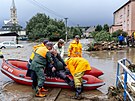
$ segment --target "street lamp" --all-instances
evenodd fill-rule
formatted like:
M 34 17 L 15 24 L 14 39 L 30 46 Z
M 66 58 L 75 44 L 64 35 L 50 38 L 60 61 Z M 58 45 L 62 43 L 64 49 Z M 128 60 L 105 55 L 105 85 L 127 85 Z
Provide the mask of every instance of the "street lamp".
M 67 30 L 67 19 L 69 18 L 64 18 L 65 20 L 66 30 L 66 34 L 65 32 L 66 36 L 66 40 L 65 38 L 67 44 L 67 33 L 68 35 Z

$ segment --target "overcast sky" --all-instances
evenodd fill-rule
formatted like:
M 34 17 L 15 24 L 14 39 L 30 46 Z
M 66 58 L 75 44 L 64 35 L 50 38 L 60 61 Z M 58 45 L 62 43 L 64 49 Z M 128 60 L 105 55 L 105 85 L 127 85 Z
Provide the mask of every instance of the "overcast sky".
M 75 26 L 78 24 L 81 26 L 91 26 L 99 24 L 104 25 L 102 24 L 107 24 L 112 25 L 113 23 L 113 12 L 116 10 L 128 1 L 129 0 L 15 0 L 15 4 L 17 9 L 17 13 L 18 19 L 20 24 L 24 27 L 26 26 L 26 21 L 29 21 L 30 18 L 36 14 L 40 12 L 40 13 L 44 13 L 52 18 L 62 19 L 64 18 L 68 18 L 68 26 Z M 0 28 L 3 23 L 4 20 L 6 20 L 10 19 L 10 9 L 12 2 L 12 0 L 0 0 Z

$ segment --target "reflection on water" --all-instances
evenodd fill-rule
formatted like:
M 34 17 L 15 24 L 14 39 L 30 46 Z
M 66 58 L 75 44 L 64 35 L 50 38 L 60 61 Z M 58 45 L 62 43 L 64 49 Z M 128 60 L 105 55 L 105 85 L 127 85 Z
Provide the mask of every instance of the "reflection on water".
M 103 71 L 104 73 L 104 75 L 100 77 L 100 78 L 104 80 L 106 84 L 98 89 L 100 90 L 100 91 L 104 93 L 108 93 L 107 92 L 108 87 L 113 85 L 114 87 L 115 85 L 116 72 L 117 66 L 117 62 L 119 59 L 126 58 L 130 60 L 131 62 L 135 63 L 135 48 L 128 48 L 124 50 L 120 50 L 116 51 L 117 50 L 111 51 L 97 51 L 89 52 L 89 53 L 87 52 L 83 54 L 83 58 L 84 57 L 90 62 L 91 66 L 95 67 Z

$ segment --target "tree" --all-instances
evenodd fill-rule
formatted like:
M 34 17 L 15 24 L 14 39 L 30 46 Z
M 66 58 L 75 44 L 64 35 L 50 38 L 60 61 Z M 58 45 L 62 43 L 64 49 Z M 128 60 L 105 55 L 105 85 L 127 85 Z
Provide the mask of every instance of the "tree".
M 21 26 L 17 24 L 14 24 L 12 25 L 10 30 L 14 32 L 19 33 L 17 32 L 22 30 L 22 26 Z
M 97 25 L 95 29 L 95 31 L 101 32 L 100 31 L 102 30 L 102 26 L 101 25 Z
M 104 30 L 101 31 L 96 33 L 94 37 L 94 40 L 97 42 L 101 42 L 105 41 L 109 42 L 114 40 L 114 39 L 109 32 L 103 31 Z
M 125 38 L 128 34 L 128 33 L 122 30 L 118 30 L 112 33 L 112 37 L 117 37 L 122 34 Z
M 37 40 L 44 37 L 44 38 L 48 38 L 52 40 L 56 40 L 57 39 L 58 41 L 58 38 L 63 38 L 65 33 L 65 25 L 63 21 L 62 20 L 52 19 L 44 14 L 40 13 L 38 13 L 30 19 L 28 23 L 27 21 L 26 31 L 29 39 L 32 40 Z
M 108 24 L 104 24 L 103 29 L 104 31 L 109 32 L 109 28 Z

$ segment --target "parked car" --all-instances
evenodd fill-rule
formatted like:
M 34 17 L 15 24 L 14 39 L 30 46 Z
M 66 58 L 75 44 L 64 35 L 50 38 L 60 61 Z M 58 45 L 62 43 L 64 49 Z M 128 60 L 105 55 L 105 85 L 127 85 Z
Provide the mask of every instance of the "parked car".
M 5 42 L 1 42 L 0 45 L 0 49 L 11 48 L 23 48 L 24 46 L 20 44 L 16 44 L 15 42 L 11 41 L 3 41 Z

